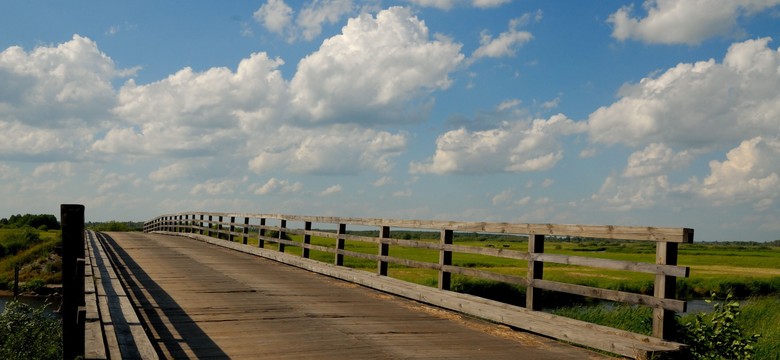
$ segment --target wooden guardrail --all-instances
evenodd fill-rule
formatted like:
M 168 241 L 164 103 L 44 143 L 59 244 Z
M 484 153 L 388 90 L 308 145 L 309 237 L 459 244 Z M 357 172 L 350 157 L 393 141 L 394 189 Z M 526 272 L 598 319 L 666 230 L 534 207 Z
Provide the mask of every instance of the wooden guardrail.
M 333 254 L 333 264 L 339 267 L 343 266 L 345 256 L 376 261 L 376 274 L 382 278 L 387 278 L 389 264 L 397 264 L 409 267 L 438 270 L 438 290 L 449 292 L 452 273 L 520 285 L 526 288 L 525 308 L 477 301 L 481 306 L 490 305 L 502 312 L 484 316 L 485 312 L 479 309 L 477 315 L 546 335 L 627 356 L 640 358 L 657 351 L 675 351 L 685 346 L 668 341 L 673 333 L 675 313 L 686 311 L 686 301 L 675 299 L 676 277 L 689 277 L 689 268 L 677 265 L 678 244 L 693 242 L 693 229 L 679 228 L 472 222 L 403 220 L 260 214 L 188 212 L 158 216 L 144 224 L 144 232 L 168 232 L 194 234 L 211 238 L 215 237 L 247 244 L 250 238 L 257 239 L 259 248 L 264 248 L 267 242 L 277 244 L 279 252 L 285 253 L 285 247 L 298 247 L 302 258 L 309 258 L 310 249 Z M 651 337 L 558 317 L 541 312 L 540 290 L 548 290 L 625 303 L 649 306 L 653 308 Z M 544 263 L 563 264 L 653 274 L 655 278 L 653 296 L 560 282 L 544 279 Z M 656 242 L 656 263 L 647 263 L 545 253 L 545 238 L 569 237 Z M 497 273 L 453 264 L 453 254 L 475 254 L 523 261 L 527 262 L 528 271 L 525 277 Z M 526 236 L 528 240 L 528 251 L 522 251 L 500 248 L 466 246 L 453 243 L 454 235 L 461 232 Z M 390 245 L 439 251 L 438 263 L 408 259 L 390 255 Z M 397 239 L 390 236 L 392 229 L 409 230 L 436 231 L 440 233 L 438 242 Z M 536 314 L 544 322 L 555 322 L 564 327 L 541 325 L 523 326 L 527 319 L 510 324 L 508 310 Z M 348 250 L 347 241 L 377 244 L 376 254 Z M 363 236 L 347 233 L 347 226 L 352 230 L 378 229 L 378 236 Z M 334 239 L 331 246 L 311 244 L 312 237 Z M 302 241 L 287 240 L 285 234 L 302 236 Z M 455 310 L 467 308 L 460 303 Z M 612 340 L 612 336 L 627 341 Z M 276 237 L 268 236 L 272 230 Z

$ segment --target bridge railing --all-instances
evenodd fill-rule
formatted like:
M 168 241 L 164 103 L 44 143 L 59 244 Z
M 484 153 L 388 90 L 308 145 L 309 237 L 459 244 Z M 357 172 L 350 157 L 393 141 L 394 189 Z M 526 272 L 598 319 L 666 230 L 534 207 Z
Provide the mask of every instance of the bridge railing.
M 299 247 L 301 257 L 309 258 L 311 250 L 333 254 L 334 265 L 344 266 L 344 256 L 376 261 L 376 274 L 388 276 L 388 263 L 438 271 L 438 289 L 449 290 L 451 285 L 451 275 L 456 274 L 519 285 L 526 288 L 525 308 L 532 310 L 541 310 L 540 290 L 553 291 L 631 304 L 653 307 L 652 336 L 659 339 L 669 339 L 673 332 L 675 312 L 686 311 L 686 301 L 675 299 L 676 277 L 689 277 L 689 267 L 677 265 L 678 243 L 692 243 L 694 230 L 687 228 L 506 223 L 404 220 L 263 214 L 187 212 L 160 216 L 143 224 L 145 232 L 159 231 L 195 233 L 248 244 L 249 239 L 257 240 L 257 247 L 265 247 L 267 243 L 274 243 L 282 253 L 286 247 Z M 549 280 L 544 278 L 544 267 L 546 263 L 571 265 L 651 274 L 654 278 L 653 295 L 648 295 Z M 636 262 L 590 257 L 545 253 L 545 239 L 566 237 L 653 242 L 657 245 L 655 263 Z M 526 276 L 509 275 L 453 264 L 453 254 L 474 254 L 528 262 Z M 456 233 L 501 234 L 527 237 L 527 252 L 503 248 L 469 246 L 452 243 Z M 429 262 L 389 255 L 391 246 L 432 250 L 439 253 L 438 262 Z M 439 231 L 439 242 L 391 238 L 391 230 Z M 346 246 L 347 242 L 376 244 L 376 252 L 352 251 Z M 362 236 L 348 233 L 348 227 L 352 230 L 374 229 L 378 236 Z M 332 239 L 333 243 L 327 246 L 312 244 L 312 237 Z M 298 241 L 288 239 L 285 234 L 301 236 Z

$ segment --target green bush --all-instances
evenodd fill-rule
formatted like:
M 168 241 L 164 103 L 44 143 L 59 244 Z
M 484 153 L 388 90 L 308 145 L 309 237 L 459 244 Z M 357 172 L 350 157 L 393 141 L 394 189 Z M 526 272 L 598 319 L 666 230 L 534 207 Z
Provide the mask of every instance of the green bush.
M 6 303 L 6 308 L 0 315 L 0 359 L 62 359 L 62 328 L 59 320 L 46 314 L 46 306 L 35 308 L 16 301 Z
M 752 359 L 755 350 L 753 346 L 759 339 L 759 334 L 749 335 L 744 333 L 737 321 L 740 314 L 739 303 L 733 300 L 733 295 L 729 293 L 723 303 L 714 303 L 712 312 L 707 314 L 701 313 L 697 314 L 693 321 L 682 324 L 681 335 L 683 342 L 689 345 L 687 358 L 699 360 L 738 359 Z M 714 301 L 717 296 L 713 293 L 710 302 Z
M 45 287 L 46 283 L 44 280 L 35 278 L 37 279 L 28 280 L 23 286 L 21 286 L 22 291 L 26 292 L 30 292 L 38 294 L 40 294 L 42 289 Z

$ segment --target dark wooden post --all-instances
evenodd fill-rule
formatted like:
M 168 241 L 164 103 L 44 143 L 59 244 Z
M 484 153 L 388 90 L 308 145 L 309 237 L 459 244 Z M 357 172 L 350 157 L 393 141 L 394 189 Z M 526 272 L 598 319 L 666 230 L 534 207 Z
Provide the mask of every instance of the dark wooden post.
M 249 217 L 244 217 L 244 223 L 242 231 L 243 236 L 242 237 L 242 242 L 245 246 L 248 242 L 249 222 Z
M 343 266 L 344 255 L 338 252 L 345 249 L 345 241 L 344 236 L 346 232 L 346 224 L 339 224 L 338 227 L 336 246 L 336 252 L 334 261 L 337 266 Z
M 199 229 L 200 227 L 199 234 L 202 235 L 203 235 L 204 231 L 203 228 L 203 224 L 204 216 L 205 215 L 201 214 L 199 216 Z
M 209 215 L 208 218 L 208 236 L 211 237 L 212 235 L 212 219 L 213 221 L 212 215 Z
M 528 260 L 528 270 L 527 279 L 529 283 L 526 289 L 526 308 L 533 310 L 541 310 L 541 290 L 534 288 L 533 283 L 534 279 L 543 279 L 543 262 L 534 260 L 532 258 Z M 529 235 L 528 252 L 531 257 L 536 253 L 544 253 L 544 235 L 532 234 L 534 235 Z
M 675 320 L 675 312 L 661 308 L 653 308 L 653 318 L 652 333 L 654 337 L 665 339 L 669 339 L 674 332 Z M 655 276 L 654 287 L 654 296 L 657 298 L 663 298 L 668 299 L 675 298 L 676 288 L 676 277 L 660 274 Z M 656 264 L 663 265 L 677 265 L 678 243 L 661 242 L 657 242 L 656 260 Z
M 258 247 L 260 248 L 264 248 L 264 239 L 266 231 L 265 230 L 266 219 L 261 217 L 260 221 L 260 225 L 258 241 Z
M 309 258 L 310 254 L 310 249 L 305 246 L 309 245 L 311 242 L 311 235 L 307 232 L 311 231 L 312 223 L 308 221 L 305 224 L 304 229 L 306 232 L 303 237 L 303 241 L 302 256 L 304 258 Z
M 217 231 L 217 238 L 220 239 L 221 239 L 222 232 L 223 228 L 223 216 L 219 215 L 221 216 L 218 216 Z
M 444 290 L 450 290 L 451 286 L 451 273 L 444 270 L 445 265 L 446 266 L 452 265 L 452 250 L 446 250 L 444 249 L 453 243 L 453 231 L 448 229 L 441 229 L 440 242 L 441 247 L 439 257 L 439 264 L 441 268 L 438 275 L 438 288 Z
M 280 228 L 278 232 L 278 239 L 280 240 L 284 240 L 285 234 L 286 220 L 282 219 L 281 221 L 280 219 Z M 284 252 L 285 250 L 285 245 L 281 242 L 279 242 L 279 252 Z
M 233 233 L 235 230 L 235 216 L 231 216 L 230 219 L 229 230 L 228 239 L 231 243 L 232 242 L 234 241 L 234 237 Z
M 378 247 L 378 252 L 380 257 L 389 255 L 389 244 L 383 243 L 384 239 L 390 238 L 390 226 L 381 226 L 379 233 L 379 239 L 380 243 Z M 379 275 L 386 276 L 388 275 L 388 263 L 380 259 L 377 263 L 377 272 Z
M 19 275 L 20 267 L 17 263 L 14 267 L 14 271 L 13 290 L 13 298 L 15 301 L 18 297 L 19 291 Z
M 84 226 L 84 206 L 75 204 L 62 204 L 61 210 L 62 257 L 63 265 L 63 289 L 62 312 L 63 336 L 63 354 L 65 359 L 71 359 L 84 356 L 84 337 L 85 329 L 84 325 L 85 311 L 84 278 L 84 264 L 85 249 Z

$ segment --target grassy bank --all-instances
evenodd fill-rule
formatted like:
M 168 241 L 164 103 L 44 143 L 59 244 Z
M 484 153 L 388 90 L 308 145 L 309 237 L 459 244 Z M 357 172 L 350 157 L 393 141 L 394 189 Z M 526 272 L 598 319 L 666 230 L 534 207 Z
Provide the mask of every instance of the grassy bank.
M 61 283 L 62 276 L 61 271 L 61 258 L 55 254 L 55 248 L 61 243 L 60 236 L 60 231 L 56 230 L 43 231 L 29 228 L 21 229 L 0 229 L 0 247 L 3 251 L 0 255 L 0 290 L 11 289 L 13 285 L 14 273 L 14 268 L 19 266 L 19 274 L 20 282 L 26 283 L 27 287 L 40 287 L 46 284 L 52 284 Z M 36 290 L 31 288 L 27 290 Z
M 752 298 L 745 301 L 741 307 L 742 313 L 738 316 L 736 321 L 743 334 L 757 334 L 761 335 L 755 346 L 754 359 L 776 359 L 780 358 L 780 298 L 772 296 Z M 624 305 L 613 306 L 609 305 L 587 305 L 585 306 L 576 306 L 564 307 L 551 311 L 555 314 L 647 335 L 651 335 L 651 325 L 650 321 L 652 310 L 648 307 L 640 307 Z M 694 321 L 696 314 L 690 313 L 681 316 L 678 320 L 681 325 Z

